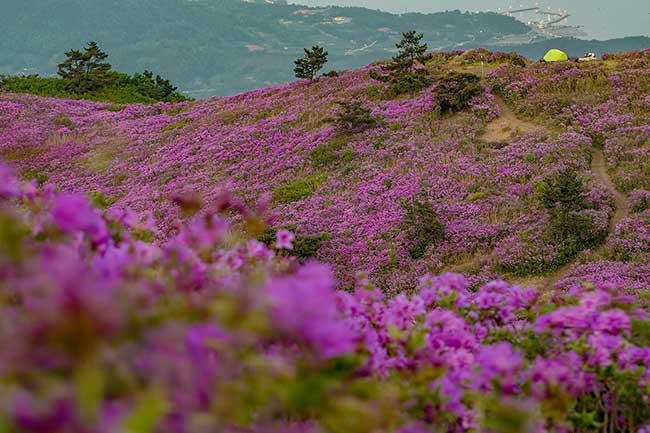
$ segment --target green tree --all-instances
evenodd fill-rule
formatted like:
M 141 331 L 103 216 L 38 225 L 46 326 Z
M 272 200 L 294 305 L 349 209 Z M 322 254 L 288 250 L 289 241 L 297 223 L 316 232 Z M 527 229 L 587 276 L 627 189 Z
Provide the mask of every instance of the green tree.
M 306 48 L 304 50 L 305 54 L 303 58 L 298 59 L 294 61 L 295 65 L 294 71 L 295 75 L 298 79 L 309 79 L 311 82 L 315 77 L 319 70 L 320 71 L 327 62 L 328 52 L 321 47 L 317 45 L 310 50 Z
M 422 33 L 419 34 L 414 30 L 402 34 L 402 40 L 396 44 L 396 48 L 399 50 L 398 55 L 392 58 L 393 62 L 388 66 L 389 70 L 404 72 L 410 72 L 417 63 L 424 64 L 428 47 L 427 43 L 422 43 L 423 35 Z
M 62 77 L 66 82 L 68 89 L 72 92 L 81 94 L 100 90 L 111 85 L 115 79 L 115 74 L 111 74 L 111 67 L 110 63 L 106 62 L 108 55 L 100 49 L 96 42 L 92 41 L 82 51 L 72 49 L 66 52 L 66 60 L 58 65 L 58 75 Z
M 379 123 L 379 119 L 373 116 L 371 110 L 363 106 L 362 102 L 358 101 L 338 101 L 337 104 L 339 105 L 340 109 L 336 116 L 336 121 L 340 128 L 345 131 L 354 132 L 361 132 L 374 127 Z
M 172 84 L 169 80 L 163 78 L 159 75 L 153 76 L 153 72 L 146 70 L 141 74 L 137 73 L 133 75 L 130 81 L 136 87 L 138 92 L 143 95 L 159 101 L 168 101 L 183 98 L 182 95 L 176 94 L 177 87 Z
M 412 30 L 402 34 L 402 40 L 395 46 L 399 50 L 397 55 L 393 57 L 391 63 L 384 66 L 381 69 L 389 75 L 382 75 L 375 71 L 371 71 L 371 78 L 381 81 L 391 83 L 389 91 L 389 96 L 396 96 L 405 93 L 415 93 L 425 88 L 430 84 L 424 65 L 427 58 L 426 52 L 428 48 L 427 44 L 422 43 L 423 34 Z
M 471 99 L 476 96 L 483 94 L 484 90 L 480 85 L 480 77 L 471 73 L 459 72 L 451 72 L 440 78 L 436 87 L 436 93 L 441 112 L 448 114 L 452 114 L 469 108 Z

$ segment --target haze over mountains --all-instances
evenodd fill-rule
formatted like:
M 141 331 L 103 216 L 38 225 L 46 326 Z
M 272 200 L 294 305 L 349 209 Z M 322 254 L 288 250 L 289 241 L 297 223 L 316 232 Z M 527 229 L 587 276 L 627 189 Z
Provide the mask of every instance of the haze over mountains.
M 110 54 L 110 61 L 117 70 L 132 73 L 149 69 L 168 77 L 189 95 L 197 98 L 235 93 L 293 80 L 293 60 L 302 54 L 302 48 L 319 43 L 331 53 L 328 69 L 349 69 L 392 56 L 401 31 L 413 29 L 423 32 L 430 49 L 445 50 L 487 46 L 493 49 L 515 50 L 531 58 L 539 58 L 549 46 L 559 46 L 575 56 L 588 51 L 602 52 L 631 50 L 650 46 L 650 39 L 639 38 L 603 43 L 588 43 L 577 40 L 548 41 L 530 33 L 530 28 L 520 21 L 494 13 L 443 12 L 425 15 L 417 13 L 398 15 L 362 8 L 309 8 L 277 1 L 272 4 L 262 1 L 222 0 L 122 0 L 110 3 L 97 0 L 5 0 L 0 21 L 4 36 L 0 41 L 0 74 L 54 74 L 65 50 L 79 47 L 94 39 Z M 524 45 L 512 45 L 513 38 Z
M 505 11 L 513 8 L 537 6 L 544 8 L 568 10 L 572 15 L 569 22 L 574 25 L 582 25 L 590 38 L 607 39 L 638 35 L 650 36 L 650 3 L 646 0 L 626 0 L 615 2 L 604 0 L 545 0 L 541 1 L 527 0 L 434 0 L 403 0 L 399 1 L 389 0 L 295 0 L 291 2 L 314 6 L 330 5 L 367 7 L 396 13 L 411 12 L 431 13 L 437 11 L 458 9 L 474 11 L 497 10 Z

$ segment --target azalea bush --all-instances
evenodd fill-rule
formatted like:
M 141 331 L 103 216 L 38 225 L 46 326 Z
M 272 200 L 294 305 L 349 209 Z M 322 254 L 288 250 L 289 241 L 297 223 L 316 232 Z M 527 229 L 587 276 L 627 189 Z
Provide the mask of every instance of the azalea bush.
M 94 209 L 86 197 L 19 181 L 7 166 L 0 165 L 0 344 L 0 424 L 5 432 L 209 432 L 382 432 L 491 431 L 496 432 L 643 431 L 650 420 L 650 320 L 634 299 L 608 284 L 582 285 L 563 292 L 546 293 L 494 281 L 471 291 L 468 279 L 456 274 L 424 275 L 413 293 L 389 297 L 360 274 L 352 291 L 336 292 L 330 267 L 312 262 L 302 265 L 280 252 L 294 249 L 295 236 L 281 229 L 270 247 L 254 239 L 260 228 L 273 223 L 273 215 L 263 201 L 251 211 L 226 192 L 208 207 L 191 195 L 177 196 L 173 200 L 189 218 L 166 241 L 151 241 L 159 232 L 151 215 L 140 215 L 128 209 Z

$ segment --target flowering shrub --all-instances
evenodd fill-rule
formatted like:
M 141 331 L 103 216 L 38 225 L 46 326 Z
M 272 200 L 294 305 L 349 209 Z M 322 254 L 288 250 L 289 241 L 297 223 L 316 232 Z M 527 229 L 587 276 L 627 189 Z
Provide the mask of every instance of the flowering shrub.
M 645 368 L 650 362 L 650 322 L 632 298 L 606 285 L 582 286 L 550 295 L 496 281 L 471 290 L 466 278 L 453 274 L 422 277 L 415 292 L 390 298 L 362 277 L 353 292 L 336 292 L 329 267 L 311 262 L 301 266 L 238 230 L 233 231 L 217 211 L 239 212 L 243 228 L 271 221 L 263 203 L 254 212 L 246 211 L 237 200 L 222 194 L 212 209 L 200 211 L 163 243 L 148 243 L 147 234 L 157 230 L 152 221 L 127 210 L 98 211 L 83 197 L 18 181 L 7 167 L 0 164 L 0 214 L 3 220 L 0 246 L 0 344 L 0 417 L 7 432 L 65 431 L 190 432 L 217 431 L 372 432 L 495 431 L 502 432 L 618 430 L 638 431 L 649 421 L 650 376 Z M 291 249 L 295 240 L 290 231 L 277 231 L 277 249 Z M 174 200 L 187 210 L 195 198 Z

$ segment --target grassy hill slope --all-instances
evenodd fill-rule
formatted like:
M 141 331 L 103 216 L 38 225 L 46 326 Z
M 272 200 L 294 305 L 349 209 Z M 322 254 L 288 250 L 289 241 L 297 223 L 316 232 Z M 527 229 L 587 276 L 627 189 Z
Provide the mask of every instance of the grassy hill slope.
M 449 71 L 480 71 L 476 54 L 437 54 L 427 66 L 434 84 L 420 93 L 392 99 L 383 99 L 383 85 L 368 76 L 374 65 L 312 83 L 298 82 L 233 96 L 192 103 L 124 106 L 39 98 L 25 95 L 0 94 L 0 156 L 16 165 L 27 178 L 46 180 L 63 189 L 103 195 L 110 203 L 150 212 L 170 232 L 179 213 L 169 197 L 199 192 L 208 208 L 225 188 L 254 204 L 269 196 L 271 207 L 280 211 L 276 227 L 290 226 L 300 237 L 320 240 L 314 256 L 335 266 L 342 287 L 352 282 L 357 271 L 366 271 L 391 290 L 411 289 L 414 275 L 453 270 L 470 274 L 475 283 L 504 275 L 534 284 L 529 278 L 546 278 L 561 272 L 568 281 L 589 271 L 595 279 L 609 275 L 630 288 L 650 279 L 645 236 L 650 185 L 646 171 L 650 157 L 648 121 L 650 57 L 647 52 L 630 54 L 588 64 L 532 64 L 526 67 L 504 64 L 498 55 L 486 66 L 485 93 L 472 99 L 469 109 L 454 115 L 441 115 L 439 82 Z M 335 121 L 341 100 L 362 101 L 379 123 L 363 132 L 344 131 Z M 636 212 L 610 228 L 618 190 L 629 198 Z M 617 192 L 608 187 L 592 169 L 592 158 L 601 148 Z M 551 204 L 565 200 L 566 185 L 574 185 L 565 213 Z M 582 256 L 581 266 L 567 270 L 562 268 Z M 497 123 L 515 115 L 522 123 Z

